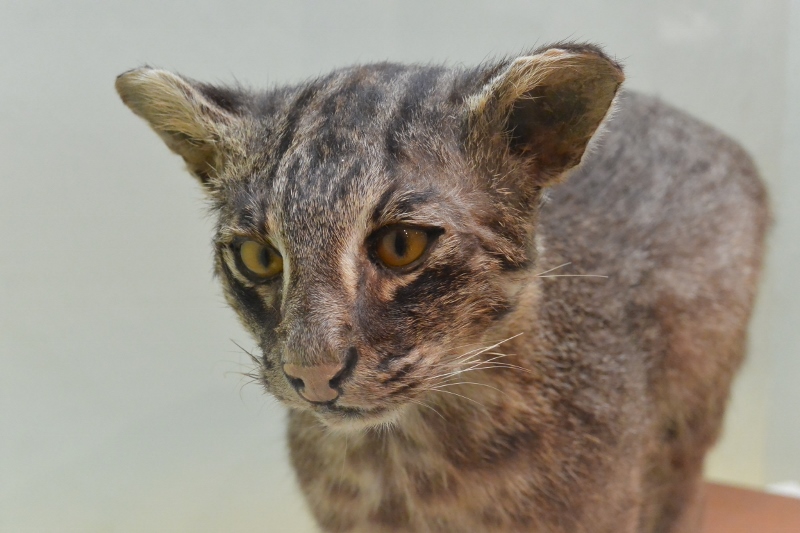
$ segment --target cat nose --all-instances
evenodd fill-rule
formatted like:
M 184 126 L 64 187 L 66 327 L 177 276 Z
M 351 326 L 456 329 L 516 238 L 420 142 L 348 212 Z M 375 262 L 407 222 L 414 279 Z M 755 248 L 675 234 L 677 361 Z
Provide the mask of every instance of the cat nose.
M 293 386 L 303 398 L 313 403 L 319 403 L 330 402 L 336 399 L 339 394 L 337 390 L 331 386 L 331 382 L 336 375 L 340 372 L 343 367 L 341 364 L 333 365 L 324 365 L 302 366 L 288 363 L 283 365 L 283 370 L 290 382 Z
M 336 400 L 339 395 L 338 388 L 352 371 L 356 361 L 356 350 L 351 348 L 344 362 L 333 364 L 321 364 L 304 366 L 287 362 L 283 366 L 283 371 L 292 385 L 301 397 L 312 403 L 327 403 Z

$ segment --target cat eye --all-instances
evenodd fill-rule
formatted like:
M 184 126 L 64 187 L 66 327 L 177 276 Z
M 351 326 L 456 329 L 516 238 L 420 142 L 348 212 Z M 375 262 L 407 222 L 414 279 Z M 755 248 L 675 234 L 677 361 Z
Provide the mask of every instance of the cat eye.
M 422 229 L 399 225 L 386 227 L 378 233 L 374 249 L 375 255 L 379 261 L 389 268 L 400 268 L 408 266 L 420 259 L 429 246 L 430 238 L 428 231 Z
M 283 270 L 283 261 L 282 257 L 273 247 L 251 240 L 246 240 L 239 245 L 238 252 L 240 261 L 247 270 L 246 274 L 259 280 L 266 280 L 274 277 L 280 274 Z

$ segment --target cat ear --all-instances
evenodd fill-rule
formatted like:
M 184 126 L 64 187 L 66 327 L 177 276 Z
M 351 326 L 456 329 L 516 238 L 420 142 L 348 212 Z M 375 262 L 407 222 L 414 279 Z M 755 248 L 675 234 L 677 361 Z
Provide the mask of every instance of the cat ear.
M 530 55 L 519 57 L 489 73 L 493 76 L 478 93 L 466 100 L 469 108 L 468 135 L 470 149 L 479 164 L 488 164 L 496 170 L 509 160 L 525 166 L 535 178 L 537 185 L 546 185 L 555 181 L 580 162 L 590 140 L 611 108 L 613 99 L 624 78 L 621 67 L 595 47 L 576 45 L 557 45 Z
M 190 172 L 208 187 L 212 186 L 223 163 L 223 153 L 234 144 L 236 125 L 241 120 L 233 111 L 232 92 L 199 84 L 167 71 L 144 67 L 126 72 L 117 77 L 115 86 L 124 103 L 137 115 L 145 119 L 164 141 L 171 150 L 183 157 Z

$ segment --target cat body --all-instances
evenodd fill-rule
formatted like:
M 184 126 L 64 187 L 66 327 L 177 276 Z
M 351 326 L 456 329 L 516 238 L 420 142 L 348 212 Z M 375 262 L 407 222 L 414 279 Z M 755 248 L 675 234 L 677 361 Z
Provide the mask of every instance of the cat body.
M 269 392 L 289 406 L 290 455 L 311 510 L 325 532 L 687 532 L 698 530 L 703 456 L 717 437 L 732 377 L 742 360 L 768 216 L 763 188 L 748 157 L 726 137 L 655 100 L 626 91 L 617 97 L 617 113 L 606 121 L 603 139 L 586 149 L 609 111 L 623 77 L 619 66 L 591 45 L 559 44 L 516 58 L 469 69 L 381 64 L 344 69 L 300 85 L 262 93 L 204 85 L 149 67 L 124 73 L 116 82 L 123 101 L 148 121 L 204 185 L 220 218 L 215 243 L 216 267 L 228 299 L 260 346 L 256 375 Z

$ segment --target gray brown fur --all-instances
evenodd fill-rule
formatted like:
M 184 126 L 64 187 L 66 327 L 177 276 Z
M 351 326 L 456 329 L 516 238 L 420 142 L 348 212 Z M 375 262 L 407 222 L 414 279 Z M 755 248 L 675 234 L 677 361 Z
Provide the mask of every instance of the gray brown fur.
M 344 69 L 297 86 L 263 92 L 210 87 L 148 67 L 123 74 L 116 85 L 126 103 L 149 122 L 205 185 L 220 220 L 216 236 L 216 267 L 229 301 L 261 348 L 257 373 L 267 390 L 288 406 L 291 459 L 313 514 L 326 532 L 626 532 L 671 533 L 697 531 L 703 457 L 717 436 L 732 377 L 744 356 L 745 334 L 757 283 L 768 216 L 764 190 L 747 155 L 725 136 L 653 99 L 627 92 L 618 96 L 618 109 L 578 169 L 574 170 L 623 79 L 619 66 L 592 46 L 561 44 L 473 69 L 377 64 Z M 399 222 L 437 229 L 436 240 L 419 268 L 401 273 L 385 270 L 369 255 L 370 238 L 380 227 Z M 230 244 L 243 237 L 272 242 L 285 257 L 285 276 L 277 281 L 255 285 L 238 272 Z M 348 361 L 348 372 L 337 384 L 340 397 L 332 404 L 309 404 L 297 394 L 281 371 L 282 364 L 328 367 Z M 536 275 L 569 262 L 548 275 L 578 274 L 608 277 L 550 277 Z M 469 361 L 462 355 L 502 342 Z M 564 184 L 547 188 L 571 174 Z

